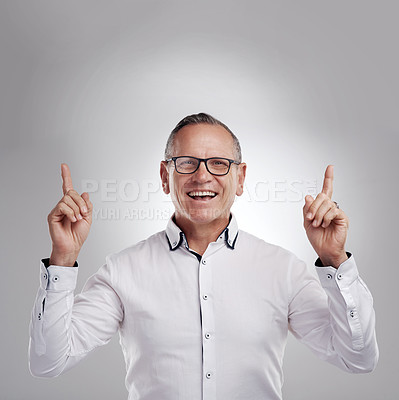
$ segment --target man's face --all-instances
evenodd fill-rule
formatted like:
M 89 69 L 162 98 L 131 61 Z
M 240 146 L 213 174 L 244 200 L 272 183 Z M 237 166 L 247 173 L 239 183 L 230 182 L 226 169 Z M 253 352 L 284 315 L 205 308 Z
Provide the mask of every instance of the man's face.
M 176 172 L 173 161 L 167 163 L 163 161 L 161 165 L 161 176 L 164 193 L 170 194 L 175 207 L 176 222 L 202 224 L 208 224 L 219 221 L 226 222 L 230 214 L 230 210 L 236 195 L 241 195 L 243 191 L 243 185 L 247 166 L 243 163 L 239 165 L 232 164 L 229 173 L 223 176 L 214 176 L 207 171 L 205 164 L 201 162 L 197 171 L 192 174 L 180 174 Z M 200 158 L 219 157 L 234 159 L 233 140 L 229 132 L 219 125 L 200 124 L 198 125 L 189 125 L 183 128 L 176 134 L 173 152 L 173 156 L 191 156 Z M 194 196 L 195 192 L 212 192 L 213 196 Z

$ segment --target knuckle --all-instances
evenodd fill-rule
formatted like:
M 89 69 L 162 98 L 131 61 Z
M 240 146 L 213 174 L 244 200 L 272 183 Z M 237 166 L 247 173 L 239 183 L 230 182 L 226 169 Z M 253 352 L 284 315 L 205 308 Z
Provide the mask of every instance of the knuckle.
M 67 195 L 71 197 L 75 196 L 77 194 L 76 190 L 72 189 L 70 189 L 66 192 L 66 196 Z
M 76 204 L 80 207 L 84 206 L 85 204 L 85 202 L 83 198 L 76 192 L 75 192 L 73 200 L 75 201 L 75 205 Z
M 316 203 L 314 202 L 310 205 L 309 210 L 311 212 L 315 212 L 317 210 Z
M 330 208 L 337 209 L 338 211 L 337 204 L 335 202 L 330 199 L 329 200 L 329 204 Z
M 325 200 L 330 198 L 323 192 L 320 192 L 317 197 L 319 199 L 324 201 Z
M 69 207 L 70 209 L 72 214 L 76 214 L 78 212 L 75 206 L 71 206 Z
M 64 203 L 63 203 L 61 204 L 60 205 L 60 212 L 66 215 L 70 215 L 72 212 L 73 214 L 73 212 L 71 208 L 68 204 Z
M 69 192 L 65 193 L 65 194 L 61 200 L 62 201 L 66 203 L 70 200 L 68 199 L 72 199 L 71 194 L 70 196 Z
M 313 216 L 313 218 L 315 218 L 318 212 L 318 207 L 312 207 L 314 208 L 310 208 L 309 211 Z
M 68 197 L 65 202 L 68 206 L 69 207 L 76 211 L 79 208 L 77 202 L 76 204 L 76 199 L 72 198 L 73 197 Z
M 60 201 L 59 205 L 61 208 L 70 207 L 71 207 L 71 198 L 67 196 L 66 196 Z

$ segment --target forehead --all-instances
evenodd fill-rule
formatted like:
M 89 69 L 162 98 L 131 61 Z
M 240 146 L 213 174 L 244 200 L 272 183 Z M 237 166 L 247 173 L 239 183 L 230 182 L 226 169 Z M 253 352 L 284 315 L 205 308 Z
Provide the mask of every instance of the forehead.
M 189 155 L 203 158 L 207 157 L 220 156 L 231 158 L 234 156 L 234 151 L 233 147 L 234 143 L 232 136 L 226 129 L 219 125 L 198 124 L 196 125 L 189 125 L 184 127 L 176 134 L 174 142 L 174 156 L 185 155 Z

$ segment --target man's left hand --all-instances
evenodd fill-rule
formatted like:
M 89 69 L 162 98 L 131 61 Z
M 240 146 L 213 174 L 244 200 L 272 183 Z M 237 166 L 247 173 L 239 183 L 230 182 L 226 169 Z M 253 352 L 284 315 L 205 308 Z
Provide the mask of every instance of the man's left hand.
M 345 251 L 345 245 L 349 223 L 348 217 L 331 199 L 333 191 L 333 165 L 328 165 L 325 172 L 322 190 L 314 200 L 309 194 L 305 198 L 305 204 L 303 208 L 304 222 L 304 227 L 309 240 L 320 259 L 323 265 L 337 267 L 348 258 Z

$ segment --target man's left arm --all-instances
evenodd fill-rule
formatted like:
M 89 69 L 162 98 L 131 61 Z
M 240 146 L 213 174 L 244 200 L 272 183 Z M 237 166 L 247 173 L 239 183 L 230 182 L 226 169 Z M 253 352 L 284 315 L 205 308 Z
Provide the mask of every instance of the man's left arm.
M 345 251 L 345 245 L 349 224 L 348 217 L 331 198 L 333 191 L 333 166 L 329 165 L 326 169 L 321 193 L 314 199 L 310 196 L 306 196 L 303 211 L 305 229 L 309 240 L 319 257 L 316 263 L 317 271 L 321 283 L 328 297 L 328 307 L 330 314 L 330 319 L 335 338 L 336 345 L 342 349 L 347 349 L 345 357 L 353 358 L 345 361 L 348 365 L 348 369 L 354 372 L 367 372 L 375 368 L 378 357 L 378 349 L 375 337 L 375 318 L 371 293 L 359 275 L 357 267 L 353 256 Z

